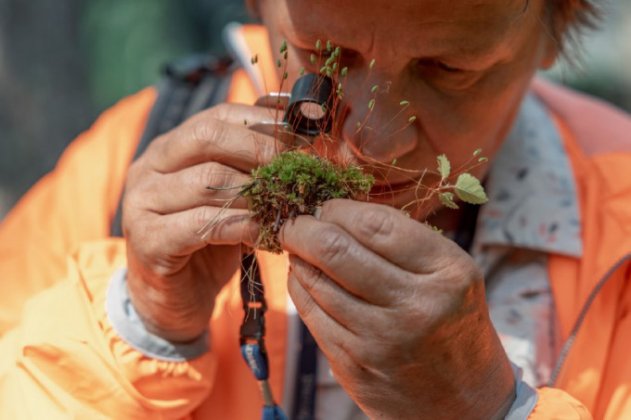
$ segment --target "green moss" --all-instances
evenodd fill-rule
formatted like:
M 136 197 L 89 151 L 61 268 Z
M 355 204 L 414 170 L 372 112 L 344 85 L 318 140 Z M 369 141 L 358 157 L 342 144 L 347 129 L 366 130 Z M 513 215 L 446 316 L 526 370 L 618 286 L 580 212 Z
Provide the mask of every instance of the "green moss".
M 253 171 L 253 182 L 244 188 L 240 193 L 247 199 L 253 219 L 260 224 L 260 234 L 257 248 L 277 253 L 281 252 L 280 244 L 277 235 L 285 221 L 301 215 L 313 215 L 317 207 L 321 206 L 325 201 L 336 198 L 345 198 L 356 199 L 369 192 L 374 182 L 373 177 L 363 173 L 359 166 L 342 167 L 316 156 L 294 151 L 281 154 L 269 164 Z

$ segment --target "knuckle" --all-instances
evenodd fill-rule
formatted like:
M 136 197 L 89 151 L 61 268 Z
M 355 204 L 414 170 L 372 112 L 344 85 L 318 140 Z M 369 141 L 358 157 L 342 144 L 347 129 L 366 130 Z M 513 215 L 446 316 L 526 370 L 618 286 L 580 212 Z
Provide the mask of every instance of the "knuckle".
M 312 266 L 308 265 L 303 265 L 297 274 L 300 278 L 305 289 L 309 292 L 316 290 L 321 283 L 326 280 L 325 275 L 321 270 L 319 270 Z
M 143 173 L 145 169 L 145 159 L 143 155 L 140 158 L 132 162 L 128 169 L 126 181 L 126 189 L 132 189 L 138 182 L 139 178 L 141 178 Z
M 163 134 L 159 135 L 152 140 L 148 145 L 144 152 L 140 156 L 138 160 L 145 159 L 149 156 L 153 155 L 157 153 L 161 153 L 161 150 L 169 143 L 174 132 L 178 131 L 178 127 L 176 127 Z
M 160 163 L 163 156 L 170 154 L 175 142 L 173 141 L 180 131 L 179 131 L 177 127 L 167 132 L 154 138 L 149 144 L 144 152 L 133 162 L 138 164 L 138 167 L 142 168 L 143 170 L 152 169 L 159 172 L 162 170 Z
M 191 134 L 191 140 L 199 146 L 203 148 L 210 143 L 217 145 L 221 145 L 224 140 L 225 142 L 225 125 L 216 119 L 205 119 L 198 122 L 192 127 Z
M 467 294 L 469 290 L 477 284 L 481 282 L 483 276 L 480 270 L 474 262 L 469 257 L 462 257 L 445 265 L 442 271 L 442 277 L 450 280 L 445 283 L 449 286 L 452 293 L 457 296 L 463 296 Z
M 333 226 L 329 226 L 322 229 L 316 234 L 315 251 L 324 261 L 328 261 L 330 263 L 341 260 L 347 254 L 350 245 L 349 241 L 341 229 Z
M 357 368 L 363 371 L 370 366 L 384 366 L 388 361 L 388 357 L 385 353 L 384 349 L 385 345 L 384 343 L 379 343 L 378 345 L 370 346 L 359 346 L 349 350 L 353 359 L 357 362 Z
M 230 180 L 229 175 L 224 171 L 220 170 L 219 165 L 215 163 L 209 163 L 200 166 L 198 176 L 198 185 L 205 187 L 210 187 L 212 188 L 207 190 L 210 192 L 214 192 L 213 189 L 227 187 Z
M 193 230 L 192 234 L 198 235 L 202 233 L 209 236 L 216 236 L 221 228 L 221 223 L 217 223 L 212 226 L 208 226 L 211 222 L 214 212 L 212 207 L 206 206 L 196 208 L 193 212 L 193 225 L 192 223 Z
M 369 208 L 357 214 L 357 225 L 362 233 L 364 235 L 368 237 L 378 236 L 385 237 L 389 236 L 393 233 L 395 224 L 394 222 L 392 213 L 383 208 Z
M 153 265 L 153 262 L 160 257 L 163 251 L 163 245 L 154 235 L 156 231 L 156 228 L 140 221 L 136 221 L 132 224 L 128 224 L 126 234 L 128 246 L 132 254 L 146 265 L 149 266 Z
M 211 116 L 216 119 L 223 120 L 227 119 L 231 111 L 231 105 L 226 103 L 221 103 L 216 105 L 209 110 L 208 115 Z
M 130 169 L 123 194 L 123 210 L 127 211 L 131 209 L 143 209 L 152 208 L 156 203 L 156 191 L 160 191 L 159 180 L 155 173 L 147 169 L 143 163 L 135 163 L 135 166 Z
M 304 319 L 308 319 L 314 310 L 315 308 L 315 302 L 309 298 L 309 295 L 302 290 L 302 287 L 299 282 L 294 276 L 290 276 L 288 283 L 288 292 L 292 299 L 297 309 L 301 315 Z
M 316 304 L 313 300 L 309 298 L 305 298 L 303 301 L 302 310 L 302 315 L 305 319 L 309 319 L 316 308 Z

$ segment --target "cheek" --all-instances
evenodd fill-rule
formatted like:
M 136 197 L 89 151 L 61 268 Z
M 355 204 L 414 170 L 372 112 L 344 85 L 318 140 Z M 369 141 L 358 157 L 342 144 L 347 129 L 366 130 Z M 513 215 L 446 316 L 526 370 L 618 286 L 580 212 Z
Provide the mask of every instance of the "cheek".
M 445 153 L 455 164 L 467 162 L 476 149 L 481 148 L 485 157 L 492 158 L 498 150 L 503 140 L 507 136 L 529 84 L 534 70 L 515 72 L 513 68 L 506 68 L 486 77 L 477 85 L 465 93 L 452 95 L 430 92 L 426 94 L 425 105 L 418 111 L 421 124 L 421 134 L 436 154 Z

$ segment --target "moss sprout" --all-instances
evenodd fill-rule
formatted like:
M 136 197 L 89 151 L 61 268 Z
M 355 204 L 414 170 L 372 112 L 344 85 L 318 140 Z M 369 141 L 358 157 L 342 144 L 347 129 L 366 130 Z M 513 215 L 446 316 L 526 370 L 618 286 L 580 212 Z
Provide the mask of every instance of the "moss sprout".
M 284 223 L 300 215 L 313 215 L 318 207 L 328 200 L 338 198 L 360 198 L 367 195 L 375 181 L 372 176 L 366 174 L 357 166 L 342 167 L 320 157 L 298 151 L 294 151 L 281 154 L 269 164 L 253 171 L 253 181 L 240 192 L 247 199 L 253 219 L 261 225 L 257 248 L 280 254 L 281 250 L 277 235 Z

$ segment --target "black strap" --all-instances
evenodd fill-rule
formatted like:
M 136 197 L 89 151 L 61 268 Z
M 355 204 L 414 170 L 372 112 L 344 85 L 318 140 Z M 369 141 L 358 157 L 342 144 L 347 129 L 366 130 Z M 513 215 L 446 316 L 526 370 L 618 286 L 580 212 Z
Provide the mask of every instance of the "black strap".
M 267 307 L 264 295 L 264 286 L 261 279 L 257 261 L 254 252 L 243 255 L 241 266 L 241 282 L 240 289 L 244 314 L 244 319 L 240 329 L 240 344 L 242 345 L 251 340 L 255 342 L 262 342 L 264 350 L 265 324 L 265 314 Z
M 300 332 L 301 338 L 300 342 L 301 346 L 295 383 L 291 420 L 311 420 L 315 419 L 315 408 L 317 381 L 317 363 L 318 347 L 313 337 L 302 320 L 300 318 Z
M 236 67 L 231 58 L 219 58 L 206 54 L 197 54 L 178 60 L 166 66 L 163 71 L 163 77 L 157 86 L 158 96 L 149 116 L 148 121 L 135 153 L 134 160 L 138 158 L 147 148 L 153 139 L 177 126 L 195 113 L 224 101 L 227 96 L 232 74 Z M 112 222 L 110 231 L 112 236 L 122 236 L 122 198 L 119 202 L 115 216 Z
M 473 243 L 480 206 L 466 203 L 462 203 L 461 208 L 463 209 L 461 218 L 454 236 L 453 241 L 461 247 L 465 252 L 470 253 Z

